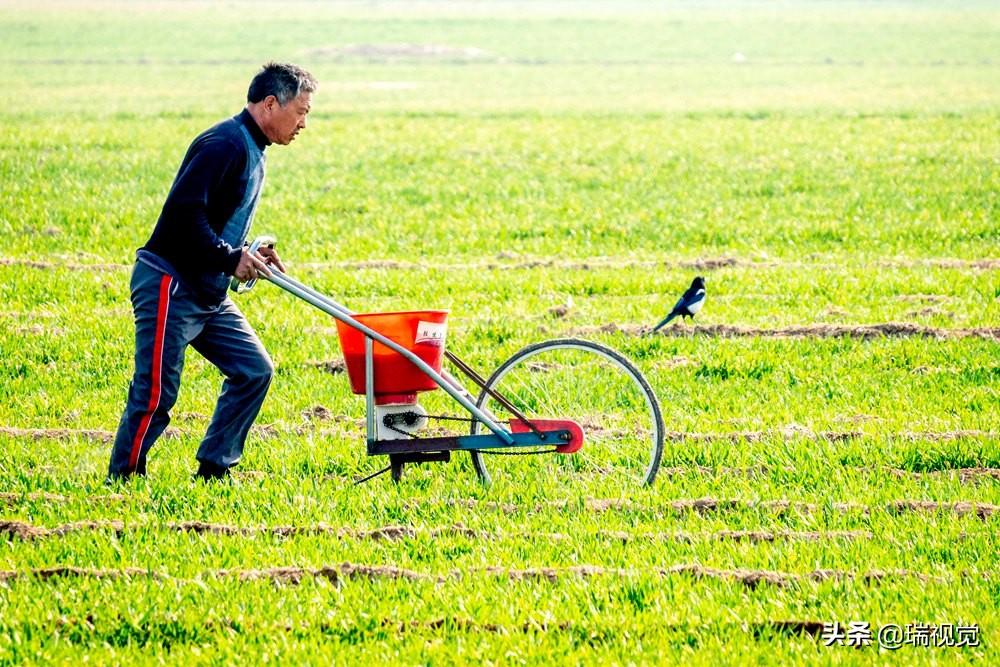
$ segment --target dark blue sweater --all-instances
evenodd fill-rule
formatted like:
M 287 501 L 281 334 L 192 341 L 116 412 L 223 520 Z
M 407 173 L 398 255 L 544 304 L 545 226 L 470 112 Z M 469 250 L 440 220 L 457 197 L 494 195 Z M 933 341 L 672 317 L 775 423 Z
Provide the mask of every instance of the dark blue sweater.
M 232 246 L 221 238 L 223 228 L 246 195 L 248 184 L 244 173 L 248 158 L 247 147 L 240 129 L 241 124 L 246 127 L 257 146 L 262 150 L 270 143 L 246 109 L 239 114 L 218 124 L 199 135 L 191 144 L 182 162 L 151 237 L 139 252 L 140 259 L 172 274 L 198 291 L 199 277 L 212 272 L 232 275 L 241 257 L 242 248 Z

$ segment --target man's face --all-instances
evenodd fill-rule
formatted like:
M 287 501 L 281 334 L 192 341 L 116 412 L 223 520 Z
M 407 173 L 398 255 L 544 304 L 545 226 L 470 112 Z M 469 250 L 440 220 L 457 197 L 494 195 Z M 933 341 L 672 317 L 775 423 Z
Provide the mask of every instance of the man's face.
M 306 128 L 306 117 L 311 107 L 311 93 L 303 92 L 283 106 L 279 105 L 276 98 L 270 97 L 265 101 L 266 124 L 261 128 L 272 143 L 286 145 L 290 143 L 302 129 Z

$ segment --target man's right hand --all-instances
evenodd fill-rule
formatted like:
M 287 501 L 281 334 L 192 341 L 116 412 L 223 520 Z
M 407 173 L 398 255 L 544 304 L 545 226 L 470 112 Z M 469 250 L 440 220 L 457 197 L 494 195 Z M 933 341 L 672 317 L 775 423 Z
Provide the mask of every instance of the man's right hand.
M 244 247 L 238 264 L 234 272 L 234 277 L 241 282 L 245 282 L 256 279 L 260 277 L 269 277 L 272 275 L 265 262 L 264 258 L 256 253 L 251 253 L 248 248 Z

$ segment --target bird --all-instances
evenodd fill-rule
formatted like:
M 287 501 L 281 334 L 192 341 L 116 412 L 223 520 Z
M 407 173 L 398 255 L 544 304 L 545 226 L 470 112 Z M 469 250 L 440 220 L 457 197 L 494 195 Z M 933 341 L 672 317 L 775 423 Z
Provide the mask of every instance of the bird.
M 670 313 L 649 333 L 654 333 L 678 316 L 685 317 L 692 317 L 699 312 L 705 301 L 706 293 L 704 278 L 699 276 L 692 281 L 691 285 L 684 293 L 676 303 Z

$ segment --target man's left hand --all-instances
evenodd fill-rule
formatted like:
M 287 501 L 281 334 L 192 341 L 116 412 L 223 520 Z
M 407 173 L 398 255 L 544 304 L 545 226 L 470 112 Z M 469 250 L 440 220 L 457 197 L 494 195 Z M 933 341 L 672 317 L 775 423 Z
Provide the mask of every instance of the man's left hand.
M 266 264 L 275 266 L 280 272 L 285 273 L 286 272 L 285 268 L 278 255 L 274 249 L 269 247 L 260 247 L 257 251 L 259 255 L 263 257 L 266 263 Z

